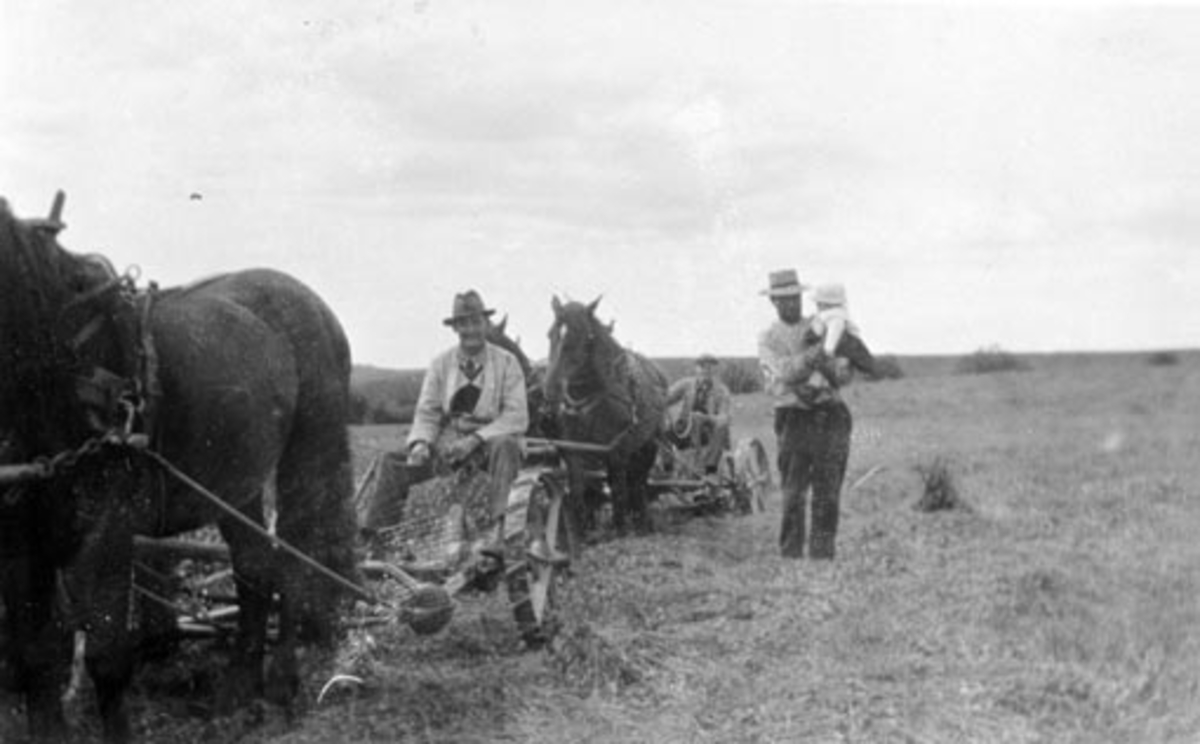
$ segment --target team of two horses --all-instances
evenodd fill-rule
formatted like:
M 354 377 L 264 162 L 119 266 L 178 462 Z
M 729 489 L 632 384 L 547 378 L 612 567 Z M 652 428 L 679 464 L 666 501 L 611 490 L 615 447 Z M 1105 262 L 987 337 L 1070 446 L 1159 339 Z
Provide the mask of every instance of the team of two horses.
M 70 629 L 86 630 L 86 657 L 107 741 L 126 742 L 132 735 L 123 699 L 133 677 L 137 636 L 131 600 L 135 536 L 169 536 L 215 524 L 228 544 L 238 589 L 239 633 L 223 696 L 232 703 L 261 695 L 286 704 L 300 687 L 296 649 L 300 642 L 334 643 L 344 585 L 357 581 L 349 422 L 351 358 L 347 340 L 336 316 L 314 292 L 289 276 L 270 270 L 239 271 L 175 289 L 139 291 L 100 257 L 72 253 L 57 243 L 58 220 L 18 219 L 0 198 L 0 461 L 41 463 L 41 477 L 0 488 L 0 573 L 10 672 L 23 697 L 32 736 L 57 741 L 66 729 L 60 696 L 72 651 Z M 561 436 L 605 446 L 616 527 L 647 527 L 645 481 L 653 460 L 666 390 L 666 379 L 648 360 L 622 348 L 595 316 L 596 304 L 562 303 L 555 297 L 549 366 L 542 386 Z M 277 550 L 264 530 L 267 493 L 274 490 L 275 536 L 343 578 L 342 585 Z M 265 667 L 268 622 L 278 596 L 278 640 Z M 582 494 L 583 461 L 571 456 L 572 494 Z M 225 506 L 205 496 L 218 493 Z M 579 504 L 570 517 L 579 524 Z

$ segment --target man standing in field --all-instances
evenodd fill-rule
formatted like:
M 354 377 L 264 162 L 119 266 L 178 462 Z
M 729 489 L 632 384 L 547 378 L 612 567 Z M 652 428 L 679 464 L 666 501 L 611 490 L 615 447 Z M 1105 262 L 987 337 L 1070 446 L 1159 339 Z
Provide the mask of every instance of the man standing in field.
M 777 439 L 783 510 L 780 538 L 782 556 L 790 558 L 803 558 L 806 535 L 807 491 L 812 488 L 812 517 L 809 557 L 815 559 L 833 559 L 839 516 L 840 493 L 848 459 L 852 422 L 850 411 L 842 399 L 838 389 L 850 380 L 850 367 L 845 359 L 826 355 L 819 335 L 809 333 L 810 321 L 802 317 L 802 288 L 795 270 L 787 269 L 770 273 L 768 295 L 779 317 L 759 338 L 759 354 L 766 390 L 774 400 L 774 428 Z M 828 386 L 811 386 L 810 379 L 813 372 L 822 373 Z
M 520 467 L 522 457 L 521 438 L 529 425 L 525 379 L 519 362 L 513 354 L 485 340 L 490 315 L 494 314 L 474 289 L 454 296 L 451 316 L 443 321 L 459 336 L 458 344 L 434 358 L 425 374 L 407 441 L 409 464 L 421 465 L 433 458 L 436 463 L 456 467 L 474 457 L 485 457 L 489 474 L 492 516 L 497 526 L 486 549 L 498 553 L 503 537 L 503 520 L 509 492 Z

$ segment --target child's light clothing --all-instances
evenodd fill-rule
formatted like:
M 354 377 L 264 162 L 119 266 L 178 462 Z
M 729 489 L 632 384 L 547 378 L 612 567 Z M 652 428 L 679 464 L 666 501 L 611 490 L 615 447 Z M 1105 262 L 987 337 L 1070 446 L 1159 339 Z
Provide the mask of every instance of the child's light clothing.
M 844 286 L 840 284 L 819 285 L 814 292 L 814 299 L 817 304 L 817 312 L 810 322 L 810 333 L 821 339 L 824 352 L 829 357 L 837 356 L 838 347 L 846 333 L 859 336 L 859 329 L 849 317 Z M 821 372 L 814 372 L 809 379 L 807 384 L 814 387 L 829 387 L 830 383 Z

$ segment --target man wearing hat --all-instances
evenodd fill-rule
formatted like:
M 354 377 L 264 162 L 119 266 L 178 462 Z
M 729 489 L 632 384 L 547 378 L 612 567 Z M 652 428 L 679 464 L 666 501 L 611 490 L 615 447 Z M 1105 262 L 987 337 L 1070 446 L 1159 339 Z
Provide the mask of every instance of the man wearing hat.
M 491 496 L 491 512 L 497 526 L 485 551 L 499 552 L 503 538 L 503 519 L 509 491 L 521 465 L 522 454 L 521 439 L 529 425 L 525 381 L 519 362 L 513 354 L 486 341 L 489 319 L 495 310 L 487 308 L 478 292 L 469 290 L 454 296 L 451 315 L 443 321 L 458 335 L 458 344 L 433 358 L 424 377 L 407 443 L 409 464 L 420 465 L 433 460 L 436 465 L 456 467 L 473 457 L 485 457 L 489 473 Z
M 759 354 L 766 390 L 774 400 L 774 428 L 777 439 L 783 509 L 780 544 L 783 557 L 803 558 L 806 538 L 807 494 L 812 489 L 812 519 L 808 556 L 814 559 L 833 559 L 839 516 L 840 493 L 848 459 L 852 422 L 850 413 L 838 389 L 850 381 L 850 367 L 845 359 L 825 354 L 820 334 L 810 333 L 811 320 L 802 317 L 802 286 L 794 269 L 771 272 L 766 292 L 775 308 L 778 319 L 759 337 Z M 820 387 L 809 384 L 813 374 L 818 372 L 830 384 Z
M 702 354 L 695 361 L 695 374 L 677 381 L 668 389 L 667 408 L 670 428 L 676 439 L 682 442 L 682 447 L 694 449 L 697 466 L 702 466 L 705 473 L 716 473 L 722 452 L 730 449 L 731 392 L 716 376 L 720 361 L 712 354 Z

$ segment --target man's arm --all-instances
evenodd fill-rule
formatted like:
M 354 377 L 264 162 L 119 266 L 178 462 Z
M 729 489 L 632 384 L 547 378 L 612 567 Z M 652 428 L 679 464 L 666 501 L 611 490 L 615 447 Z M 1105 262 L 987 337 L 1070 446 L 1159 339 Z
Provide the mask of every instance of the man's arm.
M 439 435 L 442 423 L 442 404 L 445 381 L 442 379 L 440 359 L 435 358 L 425 373 L 414 413 L 413 423 L 407 438 L 407 446 L 410 450 L 416 442 L 433 443 Z
M 798 354 L 791 353 L 783 339 L 779 338 L 769 329 L 760 336 L 759 345 L 760 364 L 768 389 L 773 387 L 784 388 L 804 383 L 818 367 L 822 349 L 819 344 L 809 344 Z

